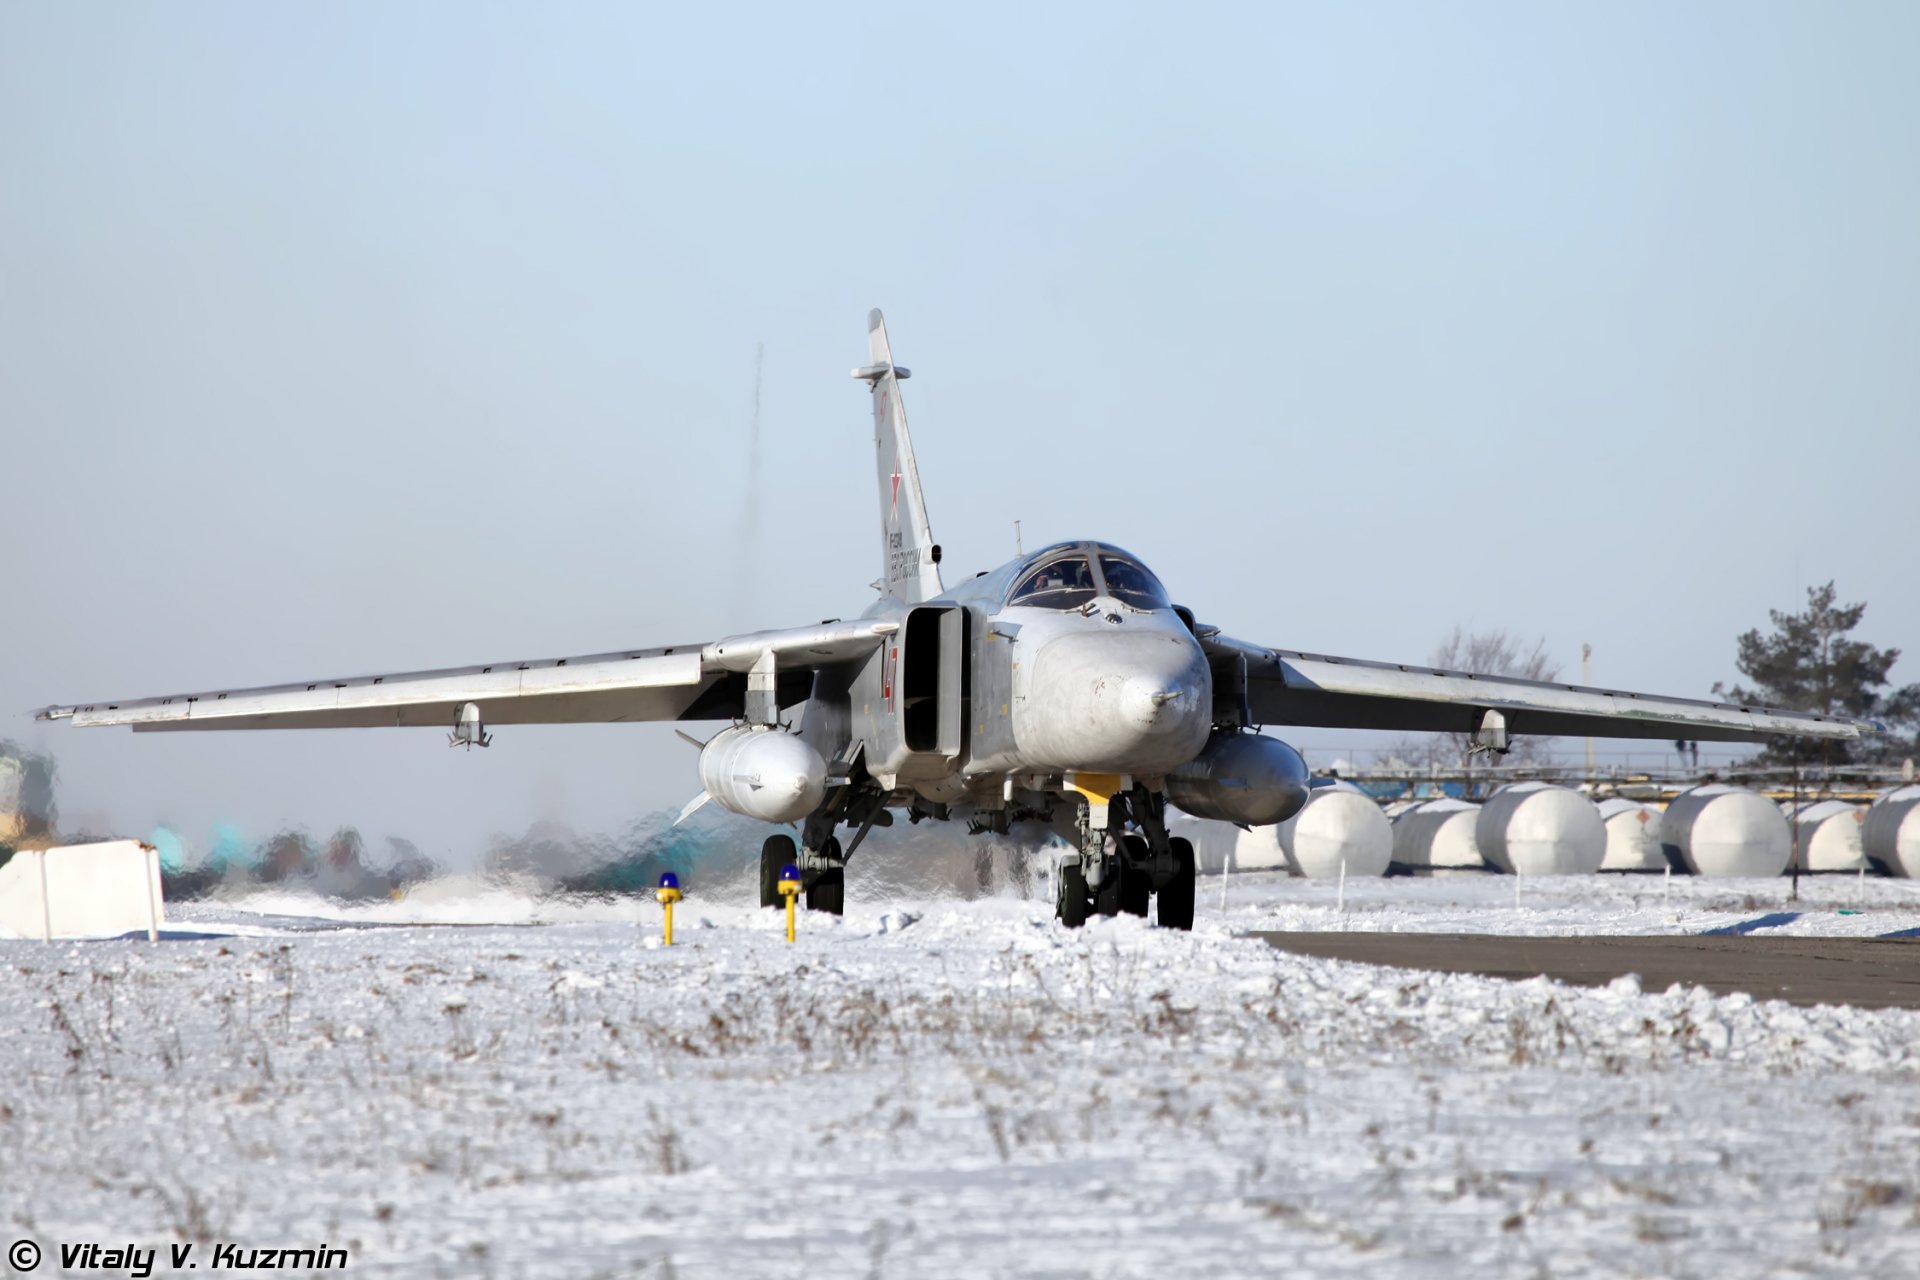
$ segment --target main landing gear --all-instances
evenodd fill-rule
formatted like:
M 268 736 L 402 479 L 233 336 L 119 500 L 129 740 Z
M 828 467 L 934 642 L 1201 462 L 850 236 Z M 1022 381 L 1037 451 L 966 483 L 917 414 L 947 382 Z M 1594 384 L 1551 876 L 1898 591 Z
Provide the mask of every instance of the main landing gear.
M 1080 811 L 1078 826 L 1080 852 L 1063 859 L 1058 876 L 1057 918 L 1069 929 L 1083 926 L 1090 914 L 1147 916 L 1150 897 L 1156 905 L 1156 923 L 1163 928 L 1191 930 L 1194 918 L 1196 864 L 1191 842 L 1168 834 L 1164 821 L 1165 798 L 1136 787 L 1124 795 L 1114 795 L 1103 805 L 1093 795 Z M 1094 821 L 1105 810 L 1105 822 Z
M 800 867 L 805 906 L 810 910 L 839 915 L 844 914 L 845 889 L 844 862 L 839 840 L 828 837 L 822 849 L 811 854 L 804 866 L 796 844 L 791 836 L 777 834 L 767 837 L 763 844 L 760 860 L 760 906 L 782 908 L 785 902 L 778 889 L 782 869 L 790 865 Z
M 835 787 L 802 825 L 802 841 L 797 843 L 791 835 L 777 834 L 764 839 L 760 863 L 760 900 L 762 907 L 783 908 L 785 904 L 778 887 L 783 867 L 792 866 L 798 871 L 806 909 L 837 915 L 845 914 L 845 864 L 874 826 L 891 826 L 892 818 L 885 808 L 887 792 L 863 777 Z M 833 833 L 842 823 L 855 829 L 845 848 Z

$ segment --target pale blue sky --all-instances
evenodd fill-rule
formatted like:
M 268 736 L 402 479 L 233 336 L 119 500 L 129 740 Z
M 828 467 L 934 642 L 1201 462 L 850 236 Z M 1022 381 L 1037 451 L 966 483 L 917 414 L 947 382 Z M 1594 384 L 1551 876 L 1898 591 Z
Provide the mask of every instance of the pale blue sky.
M 1920 650 L 1913 484 L 1920 471 L 1920 7 L 1906 4 L 1527 5 L 964 8 L 337 5 L 55 6 L 0 0 L 0 419 L 12 610 L 0 637 L 0 732 L 59 751 L 66 813 L 117 823 L 360 824 L 453 855 L 542 814 L 598 830 L 693 794 L 693 754 L 664 727 L 504 730 L 491 752 L 451 753 L 433 732 L 176 736 L 38 729 L 18 713 L 45 702 L 678 642 L 859 612 L 879 566 L 865 397 L 845 372 L 862 359 L 866 309 L 885 307 L 901 360 L 935 532 L 961 574 L 1005 559 L 1019 517 L 1029 540 L 1100 536 L 1137 550 L 1202 617 L 1258 641 L 1368 657 L 1419 658 L 1456 622 L 1542 635 L 1571 675 L 1590 640 L 1599 683 L 1695 696 L 1732 675 L 1733 638 L 1822 579 L 1869 603 L 1867 638 Z M 756 342 L 766 343 L 760 539 L 747 546 L 746 444 Z

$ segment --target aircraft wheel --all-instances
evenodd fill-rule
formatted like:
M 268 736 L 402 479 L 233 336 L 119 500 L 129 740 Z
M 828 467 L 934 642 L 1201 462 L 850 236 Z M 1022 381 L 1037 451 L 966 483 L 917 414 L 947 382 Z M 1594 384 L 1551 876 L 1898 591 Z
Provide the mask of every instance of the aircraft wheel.
M 782 867 L 797 864 L 797 847 L 793 838 L 782 833 L 765 838 L 760 858 L 760 906 L 778 908 L 785 906 L 778 888 Z
M 844 914 L 844 868 L 833 867 L 822 870 L 806 892 L 806 905 L 809 910 L 838 915 Z
M 809 910 L 839 915 L 844 914 L 844 866 L 828 866 L 818 870 L 806 881 L 805 904 Z M 819 852 L 823 858 L 833 861 L 840 860 L 842 855 L 839 840 L 830 837 Z
M 1105 873 L 1100 884 L 1093 892 L 1093 908 L 1101 915 L 1111 917 L 1117 914 L 1122 907 L 1124 886 L 1124 868 L 1118 856 L 1106 859 Z
M 1149 855 L 1150 847 L 1145 837 L 1136 834 L 1121 837 L 1122 852 L 1134 854 L 1135 861 L 1131 862 L 1124 856 L 1119 860 L 1119 910 L 1140 917 L 1147 917 L 1151 890 L 1151 877 L 1142 864 Z
M 1196 877 L 1195 855 L 1191 842 L 1183 838 L 1175 837 L 1169 842 L 1177 865 L 1175 876 L 1159 891 L 1157 902 L 1157 922 L 1160 927 L 1188 931 L 1192 929 L 1195 911 Z
M 1088 918 L 1089 896 L 1083 870 L 1078 863 L 1070 862 L 1060 867 L 1058 879 L 1057 917 L 1066 928 L 1081 928 Z

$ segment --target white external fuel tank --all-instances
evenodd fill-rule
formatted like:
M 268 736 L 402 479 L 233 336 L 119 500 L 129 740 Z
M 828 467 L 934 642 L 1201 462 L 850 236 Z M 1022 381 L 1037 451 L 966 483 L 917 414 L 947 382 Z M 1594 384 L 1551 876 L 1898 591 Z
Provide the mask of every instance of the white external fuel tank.
M 1439 871 L 1486 870 L 1486 864 L 1476 843 L 1475 828 L 1479 807 L 1463 801 L 1448 799 L 1437 799 L 1424 802 L 1404 811 L 1392 820 L 1392 861 L 1414 875 L 1427 875 Z
M 1600 868 L 1606 849 L 1606 829 L 1590 799 L 1570 789 L 1535 780 L 1502 786 L 1481 806 L 1475 828 L 1476 843 L 1487 864 L 1501 871 L 1526 876 L 1591 874 Z
M 1685 790 L 1668 804 L 1662 819 L 1662 845 L 1671 860 L 1698 875 L 1716 877 L 1779 875 L 1787 869 L 1792 845 L 1788 821 L 1773 804 L 1754 792 L 1723 784 L 1709 784 Z
M 1613 872 L 1642 872 L 1663 871 L 1669 867 L 1661 841 L 1662 810 L 1656 805 L 1620 797 L 1613 797 L 1599 802 L 1596 807 L 1605 827 L 1607 847 L 1599 870 Z
M 1861 805 L 1830 799 L 1803 804 L 1787 812 L 1798 847 L 1801 869 L 1812 872 L 1858 872 L 1868 866 L 1863 843 L 1863 830 L 1867 809 Z
M 1889 874 L 1910 878 L 1920 878 L 1920 786 L 1904 786 L 1881 795 L 1868 810 L 1862 829 L 1863 849 L 1867 857 L 1879 863 Z
M 799 737 L 771 727 L 738 726 L 722 731 L 702 748 L 698 770 L 703 787 L 716 802 L 735 813 L 774 823 L 797 821 L 818 806 L 824 796 L 826 764 L 818 752 Z
M 1224 731 L 1212 736 L 1198 756 L 1166 774 L 1166 795 L 1179 809 L 1194 815 L 1251 827 L 1280 822 L 1300 809 L 1308 796 L 1308 770 L 1300 754 L 1286 742 L 1259 734 Z
M 1301 811 L 1274 828 L 1279 850 L 1291 872 L 1299 876 L 1320 879 L 1339 878 L 1343 865 L 1347 876 L 1379 876 L 1385 874 L 1393 854 L 1393 826 L 1373 799 L 1349 784 L 1314 788 Z M 1241 847 L 1244 851 L 1251 836 L 1263 833 L 1257 830 L 1242 838 Z

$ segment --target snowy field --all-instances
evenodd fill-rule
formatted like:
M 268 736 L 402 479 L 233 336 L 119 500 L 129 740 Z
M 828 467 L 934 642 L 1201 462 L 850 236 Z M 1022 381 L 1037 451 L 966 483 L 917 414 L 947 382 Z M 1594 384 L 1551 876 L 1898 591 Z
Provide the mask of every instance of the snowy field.
M 1920 897 L 1904 882 L 1811 879 L 1791 905 L 1785 883 L 1594 877 L 1523 883 L 1495 877 L 1349 882 L 1342 914 L 1335 886 L 1249 874 L 1202 882 L 1196 933 L 1162 933 L 1126 917 L 1064 932 L 1042 904 L 1012 896 L 864 899 L 857 874 L 843 922 L 803 916 L 800 942 L 786 945 L 775 914 L 740 907 L 742 885 L 689 888 L 672 950 L 658 946 L 658 907 L 427 887 L 406 901 L 351 908 L 293 896 L 183 905 L 165 942 L 0 943 L 0 1243 L 31 1236 L 49 1252 L 37 1275 L 58 1274 L 59 1243 L 160 1245 L 177 1241 L 348 1248 L 352 1274 L 490 1276 L 1853 1275 L 1920 1275 L 1920 1012 L 1794 1008 L 1690 990 L 1593 989 L 1392 971 L 1287 955 L 1234 934 L 1254 928 L 1690 933 L 1793 913 L 1786 932 L 1885 933 L 1920 927 Z

